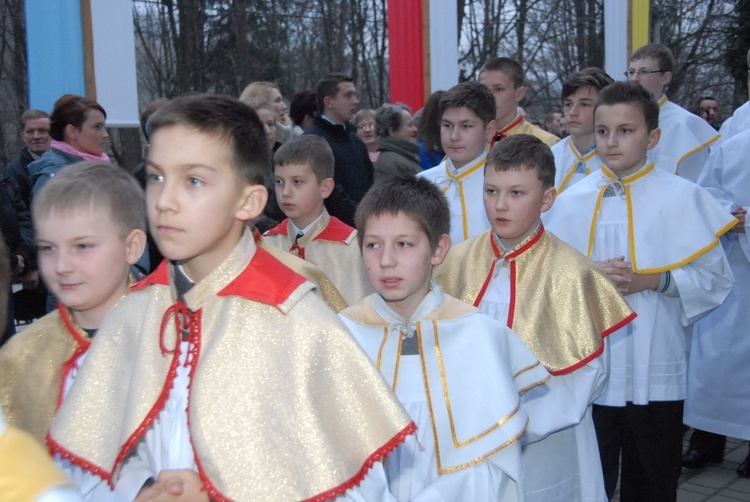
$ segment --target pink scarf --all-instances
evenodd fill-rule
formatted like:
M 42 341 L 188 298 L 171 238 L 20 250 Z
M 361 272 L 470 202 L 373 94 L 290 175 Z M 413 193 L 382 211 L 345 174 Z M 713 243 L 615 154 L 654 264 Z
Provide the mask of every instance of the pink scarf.
M 95 155 L 88 153 L 82 152 L 74 148 L 67 143 L 55 140 L 52 140 L 50 146 L 51 148 L 59 150 L 69 154 L 77 156 L 82 158 L 85 160 L 91 160 L 108 162 L 109 158 L 107 154 L 103 153 L 99 155 Z

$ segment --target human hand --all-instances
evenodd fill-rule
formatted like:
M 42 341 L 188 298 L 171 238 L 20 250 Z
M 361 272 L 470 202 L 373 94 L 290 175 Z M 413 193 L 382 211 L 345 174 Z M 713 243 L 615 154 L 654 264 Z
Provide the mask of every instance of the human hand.
M 630 262 L 626 262 L 624 256 L 620 256 L 615 258 L 597 263 L 600 269 L 606 273 L 614 283 L 621 294 L 626 295 L 632 294 L 646 290 L 654 290 L 658 288 L 660 283 L 660 274 L 639 274 L 634 272 Z
M 179 470 L 167 470 L 161 471 L 155 483 L 148 487 L 143 488 L 139 493 L 136 502 L 160 502 L 175 501 L 198 502 L 209 502 L 208 492 L 204 490 L 203 483 L 198 474 L 194 471 L 186 469 Z
M 739 233 L 746 233 L 745 222 L 747 210 L 741 207 L 731 209 L 731 214 L 739 221 L 728 231 Z

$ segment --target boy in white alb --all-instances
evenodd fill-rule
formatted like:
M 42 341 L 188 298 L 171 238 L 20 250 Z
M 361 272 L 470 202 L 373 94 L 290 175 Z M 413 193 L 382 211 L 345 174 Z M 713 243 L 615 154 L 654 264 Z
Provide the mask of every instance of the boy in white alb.
M 84 359 L 92 339 L 107 313 L 127 294 L 130 281 L 130 266 L 137 262 L 145 248 L 146 208 L 143 191 L 127 172 L 108 163 L 98 162 L 84 162 L 67 167 L 49 181 L 34 198 L 33 216 L 38 248 L 39 268 L 46 285 L 58 300 L 58 308 L 14 336 L 0 351 L 0 400 L 10 424 L 29 433 L 42 444 L 56 412 L 62 403 Z
M 566 502 L 572 500 L 600 501 L 606 498 L 590 405 L 603 391 L 607 383 L 608 356 L 606 338 L 636 317 L 610 280 L 581 254 L 555 237 L 540 224 L 540 216 L 555 201 L 554 160 L 549 148 L 539 139 L 529 135 L 518 135 L 503 139 L 489 152 L 484 180 L 484 205 L 493 229 L 452 248 L 444 264 L 436 270 L 435 277 L 445 290 L 513 329 L 553 376 L 544 388 L 533 390 L 524 395 L 524 402 L 530 417 L 522 454 L 525 500 L 537 502 Z
M 566 191 L 545 218 L 545 224 L 563 240 L 600 264 L 639 316 L 631 324 L 610 336 L 610 373 L 608 386 L 593 408 L 608 497 L 614 494 L 622 457 L 620 495 L 625 500 L 674 502 L 681 463 L 683 401 L 686 395 L 688 326 L 722 303 L 732 287 L 732 276 L 718 238 L 737 222 L 702 188 L 656 167 L 646 153 L 659 142 L 659 106 L 647 90 L 633 82 L 615 82 L 600 92 L 595 114 L 597 148 L 604 164 L 602 168 Z
M 417 425 L 418 432 L 390 455 L 385 465 L 391 495 L 396 500 L 426 501 L 443 500 L 523 500 L 520 440 L 526 429 L 528 419 L 519 395 L 547 381 L 549 375 L 514 333 L 469 305 L 442 293 L 437 283 L 431 282 L 432 268 L 442 262 L 450 246 L 448 206 L 438 187 L 426 180 L 409 177 L 388 179 L 374 185 L 359 205 L 355 218 L 362 240 L 362 250 L 369 278 L 377 293 L 339 313 L 341 318 L 381 372 Z
M 551 149 L 555 159 L 555 188 L 558 194 L 600 168 L 601 160 L 598 156 L 594 139 L 594 124 L 593 111 L 599 91 L 614 80 L 602 70 L 598 68 L 590 67 L 574 74 L 563 83 L 562 92 L 562 98 L 565 128 L 569 136 L 554 145 Z
M 324 206 L 324 201 L 331 195 L 334 185 L 334 156 L 328 143 L 320 136 L 304 135 L 288 141 L 274 153 L 274 168 L 276 200 L 287 218 L 275 227 L 264 234 L 264 242 L 289 252 L 319 267 L 331 280 L 348 304 L 355 303 L 372 292 L 365 275 L 356 237 L 356 230 L 335 217 L 330 216 Z
M 265 176 L 271 153 L 259 118 L 248 106 L 224 95 L 190 95 L 171 100 L 150 118 L 151 141 L 147 163 L 147 204 L 150 228 L 166 261 L 135 287 L 102 324 L 72 389 L 58 413 L 47 437 L 52 450 L 68 461 L 89 501 L 107 499 L 92 486 L 102 479 L 112 486 L 119 500 L 185 499 L 180 500 L 280 500 L 323 499 L 377 500 L 387 485 L 381 459 L 414 431 L 413 423 L 334 313 L 312 291 L 313 285 L 257 246 L 246 223 L 260 216 L 266 201 Z
M 652 95 L 659 105 L 659 127 L 662 136 L 649 154 L 656 166 L 694 182 L 696 181 L 709 156 L 709 147 L 721 137 L 706 121 L 667 99 L 663 89 L 672 81 L 674 61 L 671 51 L 661 44 L 651 43 L 636 50 L 631 56 L 629 68 L 625 74 L 629 80 L 638 82 Z
M 730 138 L 713 151 L 699 184 L 716 197 L 726 210 L 731 212 L 739 221 L 721 240 L 735 279 L 735 286 L 725 301 L 714 311 L 696 323 L 693 330 L 688 369 L 688 393 L 685 402 L 684 422 L 695 429 L 690 437 L 690 447 L 683 457 L 683 467 L 696 468 L 705 466 L 707 462 L 719 462 L 723 461 L 726 436 L 750 440 L 750 386 L 744 384 L 750 376 L 747 363 L 750 358 L 750 339 L 747 335 L 750 324 L 750 243 L 747 225 L 747 211 L 750 206 L 750 161 L 747 150 L 750 139 L 750 128 Z M 742 477 L 750 477 L 750 454 L 736 470 Z
M 750 99 L 734 111 L 733 115 L 726 119 L 719 130 L 721 137 L 720 141 L 725 141 L 746 129 L 750 129 Z M 747 57 L 747 65 L 748 71 L 747 82 L 748 92 L 750 92 L 750 50 L 748 50 Z
M 441 120 L 441 142 L 446 155 L 445 159 L 435 167 L 418 174 L 438 185 L 446 196 L 450 210 L 450 230 L 451 244 L 454 245 L 485 231 L 489 226 L 481 201 L 481 195 L 484 166 L 489 143 L 495 135 L 495 99 L 490 91 L 484 86 L 475 82 L 465 82 L 455 86 L 445 93 L 439 104 Z

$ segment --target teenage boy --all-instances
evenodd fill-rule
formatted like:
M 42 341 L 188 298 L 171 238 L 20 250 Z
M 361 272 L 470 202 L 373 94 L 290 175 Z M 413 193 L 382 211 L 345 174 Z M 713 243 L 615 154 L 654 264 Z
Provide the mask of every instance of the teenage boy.
M 600 92 L 595 111 L 595 132 L 597 147 L 603 162 L 602 168 L 564 192 L 544 221 L 555 234 L 593 260 L 606 272 L 639 316 L 634 322 L 610 337 L 610 383 L 593 408 L 608 497 L 614 494 L 622 454 L 620 497 L 624 500 L 663 501 L 675 500 L 681 460 L 683 403 L 686 395 L 687 345 L 691 324 L 722 303 L 732 287 L 733 278 L 718 238 L 737 222 L 701 187 L 657 167 L 647 154 L 659 141 L 659 106 L 648 91 L 634 82 L 615 82 Z
M 511 135 L 524 134 L 530 134 L 540 139 L 550 147 L 558 142 L 560 138 L 526 121 L 525 116 L 519 113 L 519 106 L 526 93 L 524 73 L 523 69 L 519 63 L 511 58 L 501 57 L 496 57 L 485 63 L 479 73 L 479 82 L 491 90 L 496 102 L 496 122 L 497 132 L 492 142 L 496 142 Z
M 667 47 L 657 43 L 652 43 L 639 48 L 631 55 L 629 68 L 625 73 L 629 80 L 639 82 L 657 101 L 660 108 L 658 122 L 661 136 L 649 155 L 656 166 L 695 182 L 708 159 L 710 145 L 721 137 L 709 124 L 689 111 L 669 101 L 664 93 L 664 88 L 671 82 L 674 65 L 673 55 Z
M 750 129 L 750 99 L 734 111 L 733 115 L 728 118 L 723 122 L 719 131 L 722 142 L 741 132 L 746 129 Z M 747 53 L 746 60 L 747 68 L 748 72 L 747 77 L 747 86 L 749 94 L 750 92 L 750 48 Z
M 334 185 L 334 157 L 328 144 L 322 138 L 311 135 L 302 135 L 282 145 L 274 156 L 274 171 L 276 199 L 281 209 L 288 218 L 264 234 L 264 241 L 293 254 L 318 266 L 332 281 L 349 305 L 355 303 L 372 292 L 367 280 L 357 240 L 357 231 L 334 216 L 330 216 L 323 203 L 331 195 Z
M 105 479 L 126 501 L 180 493 L 201 500 L 289 500 L 334 498 L 362 482 L 361 491 L 385 478 L 380 460 L 415 428 L 387 386 L 332 311 L 310 290 L 314 286 L 257 247 L 245 222 L 259 217 L 266 203 L 265 177 L 272 158 L 258 115 L 240 101 L 226 96 L 192 95 L 171 100 L 150 118 L 151 140 L 147 163 L 147 204 L 150 228 L 163 255 L 169 260 L 136 286 L 102 325 L 75 384 L 47 435 L 51 450 L 72 463 L 71 471 Z
M 454 245 L 478 234 L 490 227 L 483 209 L 480 196 L 482 188 L 483 171 L 489 143 L 495 134 L 495 100 L 487 87 L 475 82 L 465 82 L 455 86 L 445 93 L 439 103 L 441 141 L 446 157 L 440 164 L 419 174 L 439 186 L 447 198 L 450 210 L 450 241 Z
M 607 383 L 608 363 L 605 338 L 636 317 L 609 279 L 582 255 L 545 230 L 539 218 L 554 202 L 554 160 L 549 148 L 539 139 L 529 135 L 517 135 L 501 141 L 489 153 L 484 178 L 484 204 L 492 229 L 452 249 L 443 266 L 437 269 L 435 276 L 445 291 L 475 306 L 515 331 L 552 375 L 544 392 L 532 391 L 523 397 L 530 419 L 522 455 L 526 501 L 602 500 L 605 496 L 594 427 L 591 416 L 591 404 L 603 391 Z
M 14 336 L 0 351 L 0 399 L 9 423 L 30 433 L 42 443 L 57 410 L 71 386 L 93 337 L 106 315 L 128 291 L 131 265 L 137 262 L 145 248 L 146 208 L 143 192 L 133 177 L 123 170 L 106 163 L 85 162 L 70 166 L 51 179 L 34 199 L 33 216 L 39 253 L 39 266 L 45 284 L 58 300 L 57 308 Z
M 354 214 L 357 205 L 372 184 L 373 180 L 373 166 L 365 145 L 356 133 L 356 128 L 349 122 L 357 111 L 358 101 L 356 87 L 351 77 L 337 72 L 324 76 L 318 83 L 316 89 L 318 112 L 314 116 L 312 126 L 303 133 L 322 136 L 331 147 L 335 159 L 334 186 L 332 194 L 326 201 L 326 206 L 331 215 L 338 218 L 348 225 L 354 225 Z
M 565 126 L 569 136 L 556 144 L 551 149 L 555 159 L 555 187 L 558 194 L 601 167 L 601 160 L 598 156 L 594 139 L 594 124 L 593 111 L 600 90 L 614 80 L 600 68 L 590 67 L 574 74 L 563 83 L 562 90 L 562 98 Z
M 744 384 L 749 373 L 747 362 L 750 357 L 750 341 L 747 336 L 747 328 L 750 318 L 747 299 L 750 294 L 750 246 L 747 211 L 750 206 L 750 172 L 746 146 L 750 140 L 750 130 L 746 130 L 725 141 L 713 151 L 699 181 L 739 222 L 720 239 L 736 281 L 734 288 L 724 302 L 715 310 L 695 324 L 689 354 L 687 396 L 685 403 L 684 423 L 693 427 L 689 448 L 683 457 L 682 467 L 699 468 L 710 462 L 723 462 L 726 436 L 750 440 L 750 387 Z M 750 477 L 750 453 L 736 470 L 741 477 Z
M 526 428 L 528 417 L 521 403 L 520 394 L 547 381 L 549 375 L 514 333 L 469 305 L 442 293 L 437 283 L 431 282 L 432 268 L 442 262 L 450 246 L 448 233 L 450 220 L 447 202 L 437 186 L 427 180 L 416 178 L 393 178 L 375 184 L 358 207 L 356 218 L 369 280 L 377 293 L 342 312 L 340 317 L 379 369 L 417 425 L 419 431 L 391 454 L 385 464 L 391 494 L 399 500 L 523 500 L 520 440 Z

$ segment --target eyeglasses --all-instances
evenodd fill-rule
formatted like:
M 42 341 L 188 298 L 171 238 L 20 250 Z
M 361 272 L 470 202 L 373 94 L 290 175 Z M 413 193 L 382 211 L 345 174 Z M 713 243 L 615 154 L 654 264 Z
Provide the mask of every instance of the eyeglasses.
M 362 131 L 369 130 L 374 130 L 376 126 L 375 125 L 374 123 L 369 123 L 365 124 L 362 124 L 357 126 L 357 129 Z
M 647 70 L 641 69 L 637 71 L 633 70 L 629 70 L 623 73 L 626 77 L 630 78 L 636 75 L 640 77 L 642 77 L 646 75 L 657 73 L 663 73 L 669 71 L 667 70 Z

